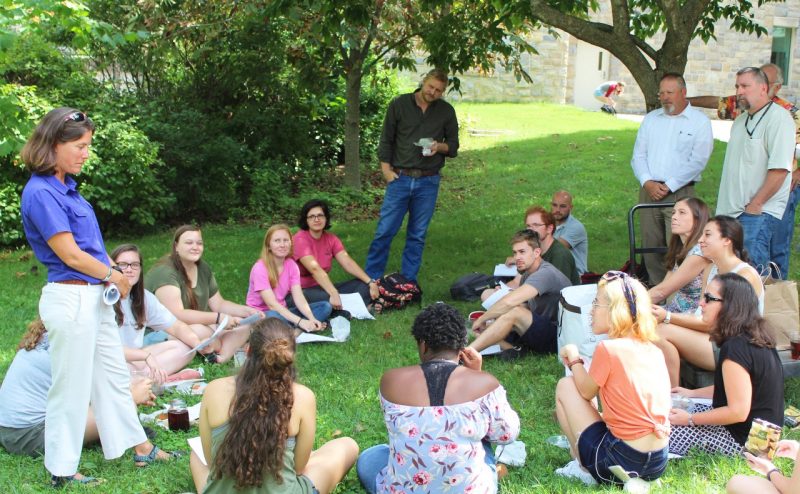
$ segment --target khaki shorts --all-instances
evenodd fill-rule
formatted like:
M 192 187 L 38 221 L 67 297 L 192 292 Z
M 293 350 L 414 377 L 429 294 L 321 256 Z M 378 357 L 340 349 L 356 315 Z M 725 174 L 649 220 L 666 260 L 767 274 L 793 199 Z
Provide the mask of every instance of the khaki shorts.
M 44 434 L 45 424 L 43 420 L 42 422 L 33 426 L 25 428 L 16 428 L 0 427 L 0 443 L 10 454 L 25 455 L 36 457 L 40 456 L 44 454 Z

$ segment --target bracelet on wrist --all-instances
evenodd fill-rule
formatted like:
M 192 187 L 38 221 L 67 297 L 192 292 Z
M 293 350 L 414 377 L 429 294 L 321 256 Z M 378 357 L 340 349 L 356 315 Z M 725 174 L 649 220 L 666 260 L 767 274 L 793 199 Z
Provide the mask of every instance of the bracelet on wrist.
M 693 418 L 693 414 L 689 414 L 687 422 L 689 427 L 694 427 L 696 426 L 695 422 Z
M 585 365 L 585 361 L 581 358 L 580 357 L 576 359 L 568 362 L 567 365 L 568 369 L 571 371 L 573 366 L 577 364 Z
M 766 477 L 768 481 L 772 482 L 771 477 L 772 474 L 778 472 L 776 473 L 780 473 L 780 472 L 777 468 L 773 468 L 773 469 L 768 472 L 767 471 Z
M 666 313 L 665 317 L 663 321 L 664 324 L 670 324 L 671 318 L 672 313 L 670 311 L 666 311 Z
M 112 266 L 111 268 L 109 265 L 107 274 L 101 281 L 105 283 L 106 282 L 107 282 L 111 279 L 113 272 Z
M 218 312 L 216 315 L 216 317 L 215 324 L 219 324 L 220 320 L 220 315 L 222 315 Z

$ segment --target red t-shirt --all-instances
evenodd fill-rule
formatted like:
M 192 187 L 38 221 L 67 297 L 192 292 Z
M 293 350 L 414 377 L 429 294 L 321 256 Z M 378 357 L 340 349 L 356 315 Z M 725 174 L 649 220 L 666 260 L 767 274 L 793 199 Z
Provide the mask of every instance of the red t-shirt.
M 300 230 L 293 237 L 293 257 L 298 263 L 300 270 L 300 280 L 302 288 L 309 288 L 319 285 L 300 261 L 301 258 L 307 256 L 313 256 L 322 269 L 326 272 L 330 272 L 333 258 L 340 252 L 344 250 L 343 244 L 337 236 L 328 232 L 323 232 L 319 239 L 315 239 L 308 230 Z

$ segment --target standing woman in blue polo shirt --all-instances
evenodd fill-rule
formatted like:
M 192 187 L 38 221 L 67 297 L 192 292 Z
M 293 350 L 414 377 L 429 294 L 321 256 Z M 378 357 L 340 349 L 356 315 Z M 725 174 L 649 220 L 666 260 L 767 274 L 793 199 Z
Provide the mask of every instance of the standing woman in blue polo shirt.
M 87 159 L 95 126 L 84 113 L 71 108 L 58 108 L 49 112 L 39 124 L 23 148 L 21 156 L 32 176 L 23 190 L 21 206 L 24 231 L 36 257 L 48 269 L 47 284 L 42 290 L 39 306 L 40 317 L 48 329 L 52 367 L 52 386 L 48 394 L 45 425 L 45 466 L 52 475 L 51 484 L 57 488 L 69 483 L 90 483 L 98 481 L 77 473 L 83 442 L 83 437 L 90 401 L 94 410 L 105 457 L 111 459 L 119 457 L 129 448 L 134 447 L 134 463 L 142 467 L 156 460 L 166 460 L 172 457 L 149 442 L 139 422 L 129 389 L 129 373 L 125 362 L 113 308 L 103 302 L 104 284 L 115 283 L 124 298 L 131 289 L 126 277 L 119 271 L 112 269 L 92 206 L 76 191 L 76 183 L 70 175 L 78 174 Z

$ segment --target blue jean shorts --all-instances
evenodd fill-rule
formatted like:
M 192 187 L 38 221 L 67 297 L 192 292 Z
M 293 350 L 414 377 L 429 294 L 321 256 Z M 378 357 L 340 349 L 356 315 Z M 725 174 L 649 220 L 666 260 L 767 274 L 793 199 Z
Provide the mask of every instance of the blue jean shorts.
M 648 452 L 640 452 L 614 436 L 603 421 L 598 421 L 587 428 L 581 433 L 578 442 L 578 447 L 581 463 L 598 482 L 622 484 L 610 471 L 609 466 L 619 465 L 632 477 L 639 477 L 645 480 L 654 480 L 661 476 L 666 469 L 668 457 L 668 446 L 660 450 Z

